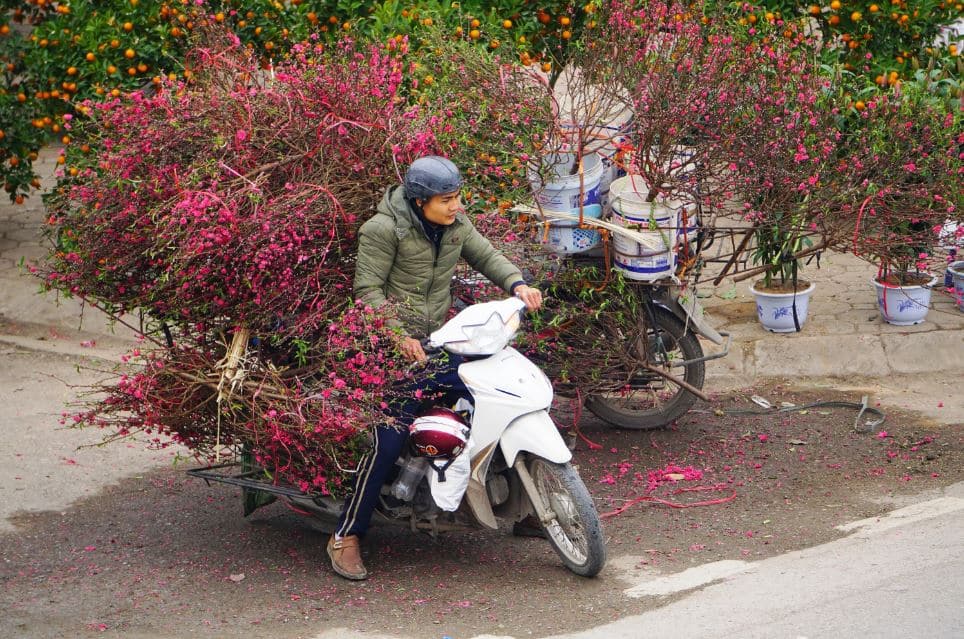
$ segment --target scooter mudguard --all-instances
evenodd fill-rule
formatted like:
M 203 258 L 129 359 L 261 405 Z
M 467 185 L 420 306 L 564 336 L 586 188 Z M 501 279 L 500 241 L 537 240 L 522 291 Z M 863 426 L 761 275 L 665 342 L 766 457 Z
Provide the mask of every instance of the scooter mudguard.
M 529 452 L 556 463 L 567 463 L 572 456 L 554 423 L 544 409 L 518 416 L 503 433 L 499 441 L 505 459 L 510 468 L 514 463 L 519 452 Z M 464 498 L 476 520 L 482 525 L 491 529 L 498 529 L 498 523 L 493 511 L 485 485 L 485 478 L 496 442 L 493 442 L 473 456 L 472 469 L 469 482 Z
M 684 322 L 688 322 L 696 333 L 705 337 L 717 345 L 723 344 L 724 340 L 722 335 L 710 325 L 706 319 L 702 306 L 698 301 L 693 291 L 682 291 L 677 287 L 673 287 L 668 294 L 659 301 Z
M 512 467 L 519 452 L 530 452 L 551 462 L 560 463 L 566 463 L 573 457 L 556 426 L 545 410 L 539 410 L 519 416 L 506 428 L 500 439 L 500 443 L 506 463 Z

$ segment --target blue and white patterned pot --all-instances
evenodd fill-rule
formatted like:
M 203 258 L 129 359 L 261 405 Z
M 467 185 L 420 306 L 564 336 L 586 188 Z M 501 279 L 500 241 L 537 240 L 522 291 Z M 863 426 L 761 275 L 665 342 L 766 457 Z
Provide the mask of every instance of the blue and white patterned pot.
M 956 261 L 949 265 L 948 270 L 952 277 L 953 292 L 959 310 L 964 311 L 964 261 Z
M 756 298 L 758 319 L 766 330 L 779 333 L 786 332 L 795 332 L 797 328 L 794 322 L 793 312 L 795 307 L 798 322 L 801 329 L 806 319 L 810 297 L 816 286 L 811 283 L 808 288 L 794 293 L 773 293 L 758 291 L 752 285 L 749 290 Z
M 872 279 L 876 290 L 878 305 L 882 318 L 891 325 L 906 326 L 920 324 L 925 320 L 930 304 L 932 287 L 937 281 L 938 277 L 934 277 L 925 285 L 903 286 L 884 284 Z

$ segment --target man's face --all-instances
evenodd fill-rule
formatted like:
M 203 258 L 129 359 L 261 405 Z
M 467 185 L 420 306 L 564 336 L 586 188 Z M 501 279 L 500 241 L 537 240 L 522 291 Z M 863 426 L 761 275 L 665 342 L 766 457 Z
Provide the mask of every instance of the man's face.
M 426 219 L 430 222 L 438 225 L 447 226 L 453 224 L 457 214 L 463 210 L 463 207 L 459 191 L 436 195 L 431 197 L 427 202 L 422 202 L 422 208 Z

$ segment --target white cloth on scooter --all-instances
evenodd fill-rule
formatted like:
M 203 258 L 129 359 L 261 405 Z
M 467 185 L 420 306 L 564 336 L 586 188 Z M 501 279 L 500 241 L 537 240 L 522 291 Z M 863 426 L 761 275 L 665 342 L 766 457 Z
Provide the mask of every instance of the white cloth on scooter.
M 458 508 L 469 483 L 471 468 L 471 460 L 468 452 L 473 446 L 471 435 L 463 452 L 456 457 L 444 472 L 445 481 L 439 481 L 439 473 L 430 466 L 427 472 L 432 497 L 437 506 L 445 511 L 452 512 Z

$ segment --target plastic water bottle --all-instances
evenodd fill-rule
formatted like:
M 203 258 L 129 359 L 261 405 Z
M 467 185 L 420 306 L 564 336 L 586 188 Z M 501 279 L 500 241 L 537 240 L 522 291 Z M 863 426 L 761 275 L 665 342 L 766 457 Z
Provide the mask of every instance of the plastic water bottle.
M 403 466 L 398 477 L 392 486 L 391 492 L 393 496 L 402 501 L 410 501 L 414 496 L 417 485 L 427 470 L 428 464 L 427 458 L 423 457 L 410 457 Z

